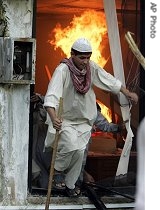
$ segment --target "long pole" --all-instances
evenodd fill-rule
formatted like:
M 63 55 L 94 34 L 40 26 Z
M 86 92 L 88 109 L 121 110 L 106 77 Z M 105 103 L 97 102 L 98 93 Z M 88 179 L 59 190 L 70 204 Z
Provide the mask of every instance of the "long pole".
M 120 41 L 118 24 L 116 11 L 116 7 L 115 0 L 103 0 L 104 5 L 104 9 L 106 16 L 106 20 L 108 28 L 108 30 L 109 42 L 111 51 L 111 55 L 113 66 L 114 76 L 121 81 L 124 87 L 126 86 L 125 83 L 125 77 L 123 67 L 123 63 L 121 49 L 121 45 Z M 132 144 L 132 138 L 134 137 L 130 124 L 131 118 L 130 111 L 131 107 L 130 107 L 128 99 L 121 93 L 119 95 L 119 101 L 121 105 L 126 104 L 124 105 L 129 104 L 126 106 L 121 106 L 121 110 L 123 121 L 129 120 L 126 124 L 127 134 L 124 146 L 121 155 L 118 165 L 118 166 L 115 179 L 116 178 L 121 174 L 125 174 L 128 172 L 128 168 L 130 153 L 131 148 Z
M 54 143 L 53 148 L 52 157 L 50 171 L 48 186 L 47 199 L 46 198 L 45 210 L 48 210 L 49 208 L 50 199 L 51 193 L 52 183 L 54 172 L 54 168 L 56 155 L 58 144 L 59 136 L 59 132 L 60 131 L 56 130 L 55 139 L 53 145 Z M 60 97 L 59 105 L 58 114 L 57 113 L 58 118 L 61 118 L 63 107 L 63 99 L 64 98 Z

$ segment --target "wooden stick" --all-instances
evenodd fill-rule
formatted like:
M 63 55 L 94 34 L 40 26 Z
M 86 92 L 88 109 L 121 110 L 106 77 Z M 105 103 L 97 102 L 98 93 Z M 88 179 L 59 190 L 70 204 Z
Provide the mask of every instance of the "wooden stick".
M 144 69 L 145 69 L 145 60 L 143 56 L 139 50 L 132 37 L 130 32 L 127 32 L 127 34 L 125 34 L 125 37 L 129 45 L 131 50 L 138 60 L 140 64 L 141 64 Z
M 50 199 L 52 184 L 54 172 L 54 168 L 56 155 L 58 144 L 59 136 L 59 132 L 60 131 L 56 130 L 55 139 L 53 143 L 53 150 L 51 164 L 50 171 L 49 180 L 48 187 L 47 198 L 45 208 L 45 210 L 48 210 L 49 208 Z M 57 118 L 61 118 L 63 107 L 63 99 L 64 98 L 60 97 L 59 107 L 57 116 L 59 117 Z

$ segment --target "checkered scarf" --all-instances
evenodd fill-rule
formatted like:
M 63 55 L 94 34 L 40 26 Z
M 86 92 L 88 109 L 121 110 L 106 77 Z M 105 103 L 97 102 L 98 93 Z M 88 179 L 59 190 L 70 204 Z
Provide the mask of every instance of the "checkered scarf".
M 65 63 L 68 67 L 70 71 L 70 73 L 72 80 L 74 86 L 78 93 L 83 94 L 87 93 L 90 87 L 91 81 L 91 74 L 90 67 L 91 66 L 87 65 L 86 69 L 81 70 L 77 69 L 75 65 L 73 64 L 72 59 L 73 58 L 66 59 L 68 58 L 66 58 L 62 60 L 61 63 Z

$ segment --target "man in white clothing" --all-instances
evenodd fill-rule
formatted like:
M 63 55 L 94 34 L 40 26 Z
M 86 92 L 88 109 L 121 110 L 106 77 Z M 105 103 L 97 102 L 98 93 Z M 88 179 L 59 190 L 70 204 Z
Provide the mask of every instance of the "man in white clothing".
M 136 103 L 138 102 L 138 97 L 136 93 L 131 92 L 123 86 L 120 81 L 107 72 L 94 62 L 90 60 L 92 49 L 90 42 L 84 38 L 78 38 L 73 44 L 71 48 L 71 57 L 68 59 L 63 59 L 60 64 L 55 70 L 48 86 L 48 89 L 43 102 L 49 116 L 47 119 L 48 129 L 47 135 L 45 141 L 45 147 L 49 147 L 52 145 L 56 131 L 59 130 L 59 140 L 55 163 L 54 167 L 55 171 L 54 182 L 54 186 L 58 189 L 66 189 L 68 196 L 73 197 L 79 196 L 75 189 L 75 184 L 80 174 L 81 170 L 84 152 L 91 136 L 91 130 L 97 116 L 96 97 L 92 86 L 96 86 L 108 92 L 115 94 L 122 92 L 128 99 Z M 63 97 L 63 110 L 62 119 L 57 118 L 57 112 L 60 97 Z

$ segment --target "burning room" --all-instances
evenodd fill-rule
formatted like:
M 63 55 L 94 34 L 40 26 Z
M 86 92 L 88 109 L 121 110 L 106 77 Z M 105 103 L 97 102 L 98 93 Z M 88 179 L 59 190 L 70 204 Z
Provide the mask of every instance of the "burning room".
M 34 92 L 44 96 L 47 90 L 47 86 L 56 67 L 63 58 L 70 57 L 70 47 L 74 41 L 79 37 L 85 37 L 90 40 L 93 48 L 91 59 L 97 63 L 108 72 L 114 75 L 113 61 L 111 54 L 110 43 L 108 33 L 108 28 L 102 0 L 92 0 L 88 1 L 80 0 L 71 1 L 67 0 L 45 0 L 47 1 L 37 0 L 35 23 L 35 33 L 37 50 L 36 61 L 36 67 L 35 84 L 31 91 L 31 95 Z M 117 21 L 119 32 L 119 37 L 121 45 L 121 49 L 126 87 L 135 92 L 140 96 L 140 101 L 144 102 L 144 94 L 141 82 L 143 74 L 141 74 L 142 68 L 137 59 L 132 52 L 125 38 L 125 34 L 129 31 L 132 35 L 140 50 L 144 50 L 144 40 L 142 40 L 143 32 L 142 33 L 143 26 L 140 0 L 135 1 L 131 0 L 126 1 L 120 0 L 116 0 Z M 121 153 L 125 142 L 126 132 L 118 134 L 103 132 L 97 129 L 92 136 L 92 143 L 90 147 L 86 165 L 86 170 L 93 176 L 96 181 L 99 181 L 116 176 L 116 173 Z M 101 108 L 101 112 L 109 122 L 120 123 L 123 121 L 121 112 L 121 108 L 119 103 L 118 98 L 95 87 L 95 90 L 97 101 Z M 139 105 L 139 102 L 136 106 L 132 106 L 131 111 L 131 126 L 134 136 L 131 146 L 130 159 L 128 166 L 128 172 L 130 172 L 136 176 L 136 133 L 139 122 L 144 114 L 144 107 Z M 32 191 L 39 188 L 36 179 L 29 183 L 31 192 Z M 32 144 L 32 136 L 30 140 L 31 147 L 35 146 L 34 139 Z M 35 155 L 30 152 L 31 157 Z M 29 176 L 32 176 L 30 169 Z M 31 136 L 33 131 L 31 130 Z

